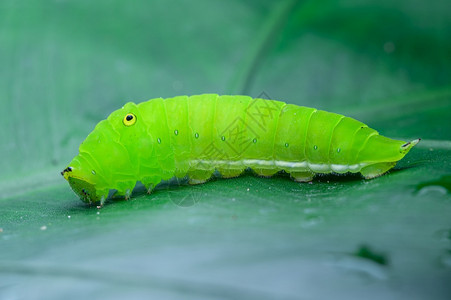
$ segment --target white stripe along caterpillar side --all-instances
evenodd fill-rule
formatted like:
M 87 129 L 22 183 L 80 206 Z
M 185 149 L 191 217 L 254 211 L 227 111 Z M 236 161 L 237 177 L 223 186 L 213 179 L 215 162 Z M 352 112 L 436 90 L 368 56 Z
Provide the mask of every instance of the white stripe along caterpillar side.
M 377 131 L 354 119 L 333 113 L 272 100 L 256 99 L 246 96 L 219 96 L 215 94 L 193 95 L 165 99 L 157 98 L 138 104 L 128 103 L 112 113 L 107 119 L 100 122 L 80 146 L 79 153 L 61 173 L 78 196 L 87 203 L 104 203 L 110 190 L 117 190 L 117 194 L 129 198 L 137 182 L 142 182 L 149 192 L 160 182 L 174 177 L 184 178 L 187 174 L 192 185 L 206 182 L 216 169 L 225 178 L 239 176 L 247 167 L 252 169 L 260 176 L 270 176 L 282 170 L 290 174 L 293 179 L 300 182 L 311 181 L 316 173 L 361 173 L 366 180 L 379 176 L 388 171 L 418 143 L 419 139 L 408 142 L 395 140 L 379 135 Z

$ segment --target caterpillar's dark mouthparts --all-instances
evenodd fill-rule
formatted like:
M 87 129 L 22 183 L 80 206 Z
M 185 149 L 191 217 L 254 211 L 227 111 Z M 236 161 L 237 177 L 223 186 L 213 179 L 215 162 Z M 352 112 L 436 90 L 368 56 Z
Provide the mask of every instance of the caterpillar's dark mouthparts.
M 68 167 L 62 171 L 61 174 L 63 177 L 66 172 L 71 172 L 72 171 L 72 167 Z

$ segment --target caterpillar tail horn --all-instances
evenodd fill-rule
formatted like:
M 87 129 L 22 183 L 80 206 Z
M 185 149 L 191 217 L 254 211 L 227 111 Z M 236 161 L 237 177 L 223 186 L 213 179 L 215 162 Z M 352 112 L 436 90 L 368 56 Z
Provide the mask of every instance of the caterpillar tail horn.
M 404 144 L 400 147 L 400 152 L 404 154 L 410 151 L 411 147 L 412 148 L 419 143 L 421 139 L 419 138 L 414 140 L 413 140 Z

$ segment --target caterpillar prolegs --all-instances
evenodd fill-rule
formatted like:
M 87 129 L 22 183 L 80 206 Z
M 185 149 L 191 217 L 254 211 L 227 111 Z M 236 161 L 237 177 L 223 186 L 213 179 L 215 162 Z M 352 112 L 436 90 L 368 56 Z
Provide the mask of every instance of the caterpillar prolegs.
M 219 96 L 215 94 L 192 95 L 164 99 L 157 98 L 138 104 L 129 102 L 99 123 L 79 147 L 79 153 L 61 173 L 78 196 L 87 203 L 104 203 L 110 190 L 117 190 L 117 194 L 129 198 L 137 182 L 142 182 L 149 192 L 160 182 L 175 177 L 188 177 L 191 185 L 206 182 L 216 170 L 225 178 L 239 176 L 247 167 L 262 176 L 271 176 L 280 171 L 288 172 L 294 180 L 301 182 L 311 181 L 316 173 L 361 173 L 366 180 L 379 176 L 388 171 L 418 143 L 419 139 L 408 142 L 395 140 L 379 135 L 377 131 L 354 119 L 337 114 L 311 108 L 294 105 L 274 100 L 256 99 L 246 96 Z

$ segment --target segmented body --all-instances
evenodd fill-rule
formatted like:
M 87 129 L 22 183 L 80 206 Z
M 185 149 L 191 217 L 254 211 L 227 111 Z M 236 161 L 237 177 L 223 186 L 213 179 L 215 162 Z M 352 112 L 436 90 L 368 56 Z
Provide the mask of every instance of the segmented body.
M 121 194 L 128 196 L 138 180 L 151 190 L 161 180 L 188 175 L 191 183 L 202 183 L 209 179 L 216 169 L 226 178 L 240 175 L 248 167 L 263 176 L 270 176 L 279 171 L 285 171 L 298 181 L 310 181 L 316 173 L 331 173 L 361 172 L 366 177 L 371 178 L 384 173 L 406 154 L 401 151 L 407 143 L 382 137 L 373 129 L 354 119 L 333 113 L 272 100 L 256 99 L 246 96 L 219 96 L 214 94 L 190 96 L 181 96 L 167 99 L 157 98 L 139 104 L 129 103 L 109 116 L 107 120 L 101 121 L 80 147 L 80 153 L 71 164 L 78 164 L 79 168 L 91 169 L 98 194 L 103 196 L 106 190 L 115 189 Z M 132 126 L 124 126 L 123 119 L 125 114 L 132 114 L 137 121 Z M 88 180 L 85 176 L 73 176 Z M 378 171 L 373 170 L 378 163 Z

